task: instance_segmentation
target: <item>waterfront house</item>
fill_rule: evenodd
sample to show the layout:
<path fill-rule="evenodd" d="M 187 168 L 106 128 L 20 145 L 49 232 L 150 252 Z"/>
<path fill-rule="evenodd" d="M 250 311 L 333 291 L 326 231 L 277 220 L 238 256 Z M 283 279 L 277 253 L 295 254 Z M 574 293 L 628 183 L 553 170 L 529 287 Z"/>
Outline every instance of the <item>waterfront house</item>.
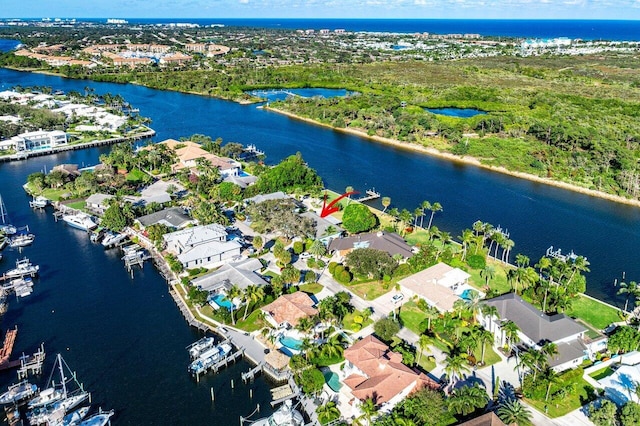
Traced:
<path fill-rule="evenodd" d="M 163 204 L 171 202 L 174 196 L 182 195 L 186 191 L 184 187 L 176 181 L 169 181 L 157 180 L 157 181 L 146 187 L 141 190 L 138 196 L 129 195 L 124 197 L 124 200 L 138 206 L 144 206 L 152 203 Z"/>
<path fill-rule="evenodd" d="M 333 252 L 338 251 L 339 255 L 343 257 L 353 250 L 359 248 L 371 248 L 386 252 L 391 256 L 399 254 L 405 259 L 410 258 L 413 254 L 412 249 L 401 236 L 396 233 L 392 233 L 381 231 L 373 233 L 368 233 L 360 234 L 348 237 L 333 239 L 329 245 L 329 251 Z"/>
<path fill-rule="evenodd" d="M 307 293 L 299 291 L 291 294 L 286 294 L 281 296 L 273 302 L 261 308 L 265 315 L 265 319 L 276 328 L 286 328 L 295 327 L 302 318 L 310 317 L 316 315 L 319 311 L 314 307 L 315 303 Z"/>
<path fill-rule="evenodd" d="M 192 280 L 192 284 L 202 290 L 210 292 L 208 293 L 226 292 L 234 285 L 243 290 L 250 286 L 255 286 L 262 287 L 268 284 L 257 272 L 261 270 L 263 266 L 259 259 L 253 258 L 249 258 L 238 262 L 226 263 L 219 268 L 202 276 Z"/>
<path fill-rule="evenodd" d="M 596 371 L 604 369 L 608 365 L 612 365 L 615 369 L 607 376 L 597 380 L 597 385 L 604 390 L 604 395 L 620 407 L 624 406 L 627 402 L 632 401 L 636 403 L 640 403 L 640 399 L 638 394 L 640 383 L 640 353 L 636 351 L 632 351 L 620 356 L 615 357 L 599 366 L 590 367 L 589 370 L 597 369 Z M 588 370 L 585 373 L 586 376 Z"/>
<path fill-rule="evenodd" d="M 300 214 L 300 216 L 308 218 L 314 221 L 316 225 L 316 234 L 315 238 L 321 241 L 326 245 L 328 245 L 330 241 L 341 236 L 344 231 L 345 230 L 338 225 L 342 222 L 332 216 L 328 216 L 324 218 L 321 217 L 316 213 L 312 211 L 308 211 Z"/>
<path fill-rule="evenodd" d="M 341 389 L 348 393 L 346 400 L 354 406 L 371 398 L 381 412 L 388 412 L 403 399 L 412 393 L 424 387 L 437 389 L 441 386 L 424 374 L 415 371 L 402 363 L 402 354 L 392 351 L 390 347 L 371 335 L 362 339 L 344 351 L 345 364 L 342 373 L 345 377 L 343 382 L 346 386 Z"/>
<path fill-rule="evenodd" d="M 198 222 L 185 214 L 182 208 L 176 207 L 168 208 L 140 217 L 135 220 L 143 230 L 147 227 L 154 224 L 163 224 L 173 229 L 181 229 Z"/>
<path fill-rule="evenodd" d="M 204 267 L 212 267 L 223 261 L 235 258 L 239 258 L 242 246 L 238 243 L 234 241 L 226 241 L 227 233 L 224 226 L 217 224 L 211 224 L 207 225 L 199 226 L 184 229 L 167 234 L 163 236 L 167 251 L 174 253 L 185 268 Z"/>
<path fill-rule="evenodd" d="M 113 195 L 97 193 L 91 195 L 85 200 L 86 208 L 93 213 L 97 214 L 102 216 L 106 210 L 109 206 L 109 202 L 115 197 Z"/>
<path fill-rule="evenodd" d="M 579 366 L 585 360 L 593 357 L 595 352 L 606 349 L 606 338 L 603 336 L 591 338 L 587 336 L 587 328 L 571 318 L 563 314 L 547 315 L 514 293 L 509 293 L 483 302 L 489 306 L 497 307 L 498 316 L 491 318 L 480 313 L 479 318 L 481 324 L 494 334 L 497 344 L 506 345 L 506 337 L 501 327 L 510 320 L 519 327 L 518 336 L 523 345 L 539 350 L 545 343 L 556 343 L 558 353 L 549 357 L 549 365 L 558 372 Z"/>
<path fill-rule="evenodd" d="M 267 194 L 259 194 L 255 196 L 248 198 L 244 199 L 245 204 L 259 204 L 266 201 L 273 200 L 283 200 L 291 198 L 290 196 L 281 191 L 271 193 Z"/>
<path fill-rule="evenodd" d="M 463 423 L 461 423 L 457 426 L 506 426 L 504 422 L 493 412 L 489 412 L 469 420 Z"/>
<path fill-rule="evenodd" d="M 36 151 L 42 149 L 54 148 L 68 143 L 67 134 L 61 130 L 47 131 L 38 130 L 30 132 L 22 133 L 9 139 L 12 146 L 11 148 L 17 152 L 24 151 Z"/>
<path fill-rule="evenodd" d="M 186 168 L 191 170 L 192 172 L 197 173 L 197 159 L 203 159 L 209 161 L 212 166 L 218 168 L 222 178 L 229 176 L 238 176 L 242 169 L 242 165 L 238 162 L 230 158 L 218 156 L 210 153 L 202 148 L 200 144 L 189 141 L 178 141 L 169 139 L 159 143 L 166 146 L 174 152 L 178 158 L 178 162 L 172 165 L 172 171 L 175 172 Z"/>
<path fill-rule="evenodd" d="M 418 272 L 399 281 L 400 288 L 402 293 L 410 298 L 416 296 L 423 299 L 430 305 L 442 312 L 451 311 L 456 301 L 460 299 L 459 295 L 462 291 L 463 287 L 468 287 L 469 274 L 463 271 L 440 262 L 424 270 Z"/>

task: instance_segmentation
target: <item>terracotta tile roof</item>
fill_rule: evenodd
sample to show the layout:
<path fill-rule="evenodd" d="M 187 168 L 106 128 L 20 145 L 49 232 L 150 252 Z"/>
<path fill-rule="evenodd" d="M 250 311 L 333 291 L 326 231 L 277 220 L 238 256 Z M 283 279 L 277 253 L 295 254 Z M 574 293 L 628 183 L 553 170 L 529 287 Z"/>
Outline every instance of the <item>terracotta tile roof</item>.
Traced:
<path fill-rule="evenodd" d="M 433 388 L 439 388 L 438 384 L 423 374 L 418 373 L 401 363 L 402 359 L 401 354 L 391 351 L 388 346 L 373 336 L 368 336 L 345 350 L 344 357 L 367 376 L 352 374 L 343 381 L 352 391 L 353 395 L 361 400 L 372 398 L 377 405 L 387 402 L 399 393 L 412 386 L 411 393 L 426 386 Z"/>
<path fill-rule="evenodd" d="M 490 412 L 460 424 L 459 426 L 506 426 L 495 413 Z"/>
<path fill-rule="evenodd" d="M 292 294 L 286 294 L 281 296 L 273 302 L 263 307 L 262 310 L 270 314 L 278 324 L 286 322 L 293 326 L 297 325 L 301 318 L 316 315 L 319 311 L 313 307 L 315 303 L 306 293 L 299 291 Z"/>

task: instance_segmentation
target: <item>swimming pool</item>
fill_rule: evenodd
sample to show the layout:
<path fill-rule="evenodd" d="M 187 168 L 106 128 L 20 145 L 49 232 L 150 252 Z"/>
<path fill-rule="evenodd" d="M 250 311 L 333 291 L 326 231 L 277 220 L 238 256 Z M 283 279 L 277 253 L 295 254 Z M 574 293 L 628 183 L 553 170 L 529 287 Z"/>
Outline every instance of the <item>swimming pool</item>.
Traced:
<path fill-rule="evenodd" d="M 302 341 L 289 336 L 284 335 L 282 336 L 281 336 L 279 340 L 282 345 L 290 349 L 292 349 L 296 351 L 300 351 L 302 348 Z"/>
<path fill-rule="evenodd" d="M 337 373 L 330 371 L 328 371 L 323 374 L 325 379 L 325 381 L 329 387 L 330 388 L 335 392 L 339 392 L 342 385 L 340 382 L 339 377 Z"/>
<path fill-rule="evenodd" d="M 476 295 L 477 293 L 477 291 L 472 289 L 465 289 L 460 295 L 459 297 L 464 300 L 468 301 L 472 299 L 475 293 Z"/>
<path fill-rule="evenodd" d="M 216 294 L 210 299 L 214 302 L 220 307 L 226 308 L 227 310 L 231 311 L 231 310 L 234 306 L 231 301 L 228 300 L 225 295 L 221 294 Z"/>

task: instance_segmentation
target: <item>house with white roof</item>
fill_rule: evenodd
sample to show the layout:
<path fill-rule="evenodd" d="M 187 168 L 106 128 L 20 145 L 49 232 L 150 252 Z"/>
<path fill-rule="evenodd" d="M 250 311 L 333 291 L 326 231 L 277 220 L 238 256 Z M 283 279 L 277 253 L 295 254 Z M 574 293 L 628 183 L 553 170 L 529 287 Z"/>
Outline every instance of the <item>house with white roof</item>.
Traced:
<path fill-rule="evenodd" d="M 238 262 L 226 263 L 219 268 L 191 281 L 193 285 L 202 290 L 214 293 L 222 291 L 226 292 L 234 285 L 243 290 L 250 286 L 255 286 L 262 287 L 268 284 L 257 272 L 263 268 L 263 266 L 259 259 L 253 258 L 248 258 Z"/>
<path fill-rule="evenodd" d="M 402 293 L 409 298 L 416 296 L 423 299 L 430 305 L 442 312 L 446 312 L 452 310 L 456 301 L 460 299 L 463 292 L 462 288 L 468 285 L 469 274 L 463 271 L 440 262 L 440 263 L 418 272 L 399 281 L 400 288 Z"/>
<path fill-rule="evenodd" d="M 234 241 L 226 241 L 227 233 L 224 226 L 217 224 L 210 224 L 183 229 L 167 234 L 163 236 L 167 251 L 174 253 L 185 268 L 204 267 L 211 267 L 220 262 L 238 257 L 240 256 L 242 246 L 238 243 Z"/>
<path fill-rule="evenodd" d="M 68 142 L 67 134 L 63 131 L 58 130 L 50 131 L 44 131 L 40 130 L 20 134 L 9 139 L 10 148 L 18 152 L 23 151 L 29 151 L 43 149 L 54 148 L 61 145 L 66 145 Z"/>

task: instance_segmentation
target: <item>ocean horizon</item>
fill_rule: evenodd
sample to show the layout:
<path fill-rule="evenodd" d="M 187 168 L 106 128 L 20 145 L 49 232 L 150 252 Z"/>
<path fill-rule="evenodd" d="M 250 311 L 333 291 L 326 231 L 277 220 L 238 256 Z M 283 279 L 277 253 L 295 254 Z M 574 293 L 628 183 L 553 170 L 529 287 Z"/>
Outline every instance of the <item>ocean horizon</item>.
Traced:
<path fill-rule="evenodd" d="M 572 39 L 622 41 L 640 41 L 640 20 L 532 19 L 388 19 L 282 18 L 131 18 L 122 17 L 132 24 L 142 24 L 146 25 L 176 23 L 190 23 L 202 26 L 221 25 L 228 27 L 248 27 L 274 29 L 327 29 L 331 30 L 340 29 L 356 32 L 415 33 L 450 34 L 479 34 L 486 37 L 532 38 L 546 38 L 567 37 Z M 78 21 L 95 22 L 106 22 L 106 18 L 77 18 Z M 28 21 L 42 18 L 23 18 Z"/>

